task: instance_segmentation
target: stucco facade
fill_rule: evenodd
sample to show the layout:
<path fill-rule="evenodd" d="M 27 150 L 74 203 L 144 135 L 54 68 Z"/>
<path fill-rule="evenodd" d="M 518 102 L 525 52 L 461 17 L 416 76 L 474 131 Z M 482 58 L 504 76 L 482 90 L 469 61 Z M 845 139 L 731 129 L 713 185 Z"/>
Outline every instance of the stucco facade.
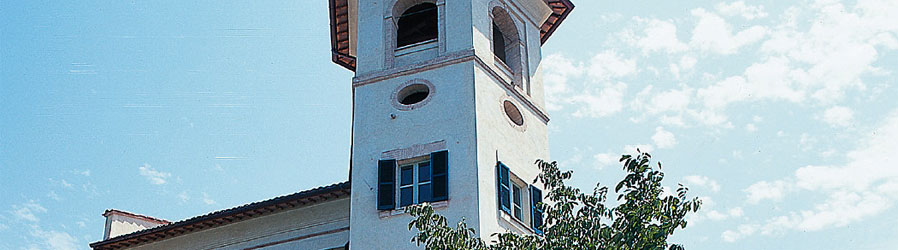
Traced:
<path fill-rule="evenodd" d="M 353 249 L 422 249 L 409 241 L 415 233 L 408 230 L 409 216 L 403 213 L 403 207 L 411 204 L 429 202 L 453 224 L 463 218 L 483 237 L 497 232 L 538 233 L 541 220 L 534 205 L 540 202 L 542 185 L 533 181 L 539 172 L 534 161 L 549 158 L 547 126 L 549 118 L 545 109 L 544 88 L 541 76 L 541 46 L 573 7 L 569 0 L 330 0 L 333 62 L 356 72 L 352 81 L 353 99 L 352 154 L 350 170 L 350 181 L 213 213 L 174 223 L 170 222 L 138 226 L 107 221 L 107 231 L 116 234 L 90 246 L 96 250 L 117 249 Z M 424 25 L 409 25 L 411 19 Z"/>

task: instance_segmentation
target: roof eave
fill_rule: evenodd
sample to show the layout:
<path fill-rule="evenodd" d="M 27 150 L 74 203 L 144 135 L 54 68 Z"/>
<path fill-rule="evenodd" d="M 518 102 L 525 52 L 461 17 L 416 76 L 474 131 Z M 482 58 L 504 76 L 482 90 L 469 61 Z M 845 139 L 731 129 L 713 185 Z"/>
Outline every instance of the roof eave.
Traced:
<path fill-rule="evenodd" d="M 350 182 L 344 182 L 303 191 L 292 194 L 274 198 L 233 208 L 222 210 L 161 226 L 143 230 L 92 243 L 88 246 L 95 250 L 109 250 L 122 248 L 174 237 L 195 231 L 201 230 L 241 221 L 259 216 L 277 212 L 290 208 L 341 198 L 348 197 L 350 190 Z"/>

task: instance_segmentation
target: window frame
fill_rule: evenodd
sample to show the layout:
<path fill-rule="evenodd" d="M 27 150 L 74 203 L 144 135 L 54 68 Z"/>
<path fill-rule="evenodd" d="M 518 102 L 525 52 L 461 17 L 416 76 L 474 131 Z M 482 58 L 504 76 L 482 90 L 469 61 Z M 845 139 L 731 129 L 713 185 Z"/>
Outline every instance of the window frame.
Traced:
<path fill-rule="evenodd" d="M 413 4 L 405 8 L 400 12 L 394 13 L 393 30 L 394 35 L 393 40 L 394 50 L 398 51 L 400 50 L 434 42 L 439 40 L 440 28 L 440 8 L 437 2 L 421 1 L 421 2 Z M 417 13 L 405 14 L 411 9 L 424 4 L 428 4 L 433 5 L 434 17 L 436 26 L 434 31 L 435 33 L 433 38 L 421 40 L 422 41 L 411 42 L 407 44 L 400 45 L 400 39 L 399 35 L 400 29 L 400 24 L 403 18 Z M 425 10 L 430 11 L 430 8 Z"/>
<path fill-rule="evenodd" d="M 528 230 L 533 230 L 530 226 L 533 220 L 530 204 L 531 191 L 527 182 L 522 179 L 512 172 L 508 166 L 501 162 L 497 163 L 497 181 L 501 179 L 503 168 L 508 168 L 508 183 L 503 183 L 499 182 L 497 186 L 497 193 L 498 210 L 499 210 L 510 218 L 510 222 L 516 223 Z M 515 202 L 515 190 L 517 187 L 519 196 L 517 205 Z M 507 188 L 508 192 L 504 197 L 501 195 L 503 186 Z M 507 210 L 502 204 L 504 199 L 507 199 L 509 204 Z M 520 215 L 516 214 L 519 210 Z M 525 201 L 527 202 L 525 207 Z"/>
<path fill-rule="evenodd" d="M 420 187 L 424 185 L 430 185 L 431 191 L 433 187 L 433 181 L 432 176 L 429 180 L 422 182 L 420 180 L 421 165 L 426 163 L 432 174 L 432 162 L 429 155 L 396 162 L 397 164 L 396 182 L 395 183 L 397 192 L 395 191 L 396 209 L 403 209 L 408 206 L 422 203 L 420 195 L 421 195 Z M 402 180 L 402 174 L 403 168 L 411 167 L 412 171 L 411 184 L 403 185 Z M 412 200 L 410 204 L 403 205 L 402 194 L 402 188 L 412 188 Z"/>

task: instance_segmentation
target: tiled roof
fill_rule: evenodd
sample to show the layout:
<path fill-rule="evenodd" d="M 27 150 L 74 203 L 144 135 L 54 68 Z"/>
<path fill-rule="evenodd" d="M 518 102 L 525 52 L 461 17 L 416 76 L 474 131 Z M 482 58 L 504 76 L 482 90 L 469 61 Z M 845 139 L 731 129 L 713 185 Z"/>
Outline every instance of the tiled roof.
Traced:
<path fill-rule="evenodd" d="M 349 9 L 348 0 L 328 0 L 330 9 L 330 20 L 332 53 L 332 61 L 341 66 L 350 70 L 355 71 L 356 67 L 356 57 L 350 54 L 350 48 Z M 545 43 L 548 39 L 566 18 L 574 7 L 573 3 L 569 0 L 544 0 L 548 4 L 552 11 L 552 13 L 540 27 L 540 37 L 541 43 Z"/>
<path fill-rule="evenodd" d="M 110 250 L 139 245 L 144 243 L 171 238 L 188 233 L 207 229 L 269 214 L 300 206 L 341 198 L 348 197 L 350 192 L 350 182 L 343 182 L 274 198 L 218 211 L 176 222 L 119 236 L 90 244 L 91 248 L 95 250 Z"/>
<path fill-rule="evenodd" d="M 551 9 L 552 9 L 552 13 L 546 21 L 542 25 L 540 28 L 540 33 L 541 43 L 545 43 L 548 39 L 566 18 L 575 6 L 573 4 L 570 0 L 545 0 Z"/>
<path fill-rule="evenodd" d="M 349 0 L 329 0 L 330 14 L 331 39 L 332 47 L 332 61 L 343 67 L 353 71 L 356 69 L 356 58 L 350 54 L 349 6 L 348 3 Z"/>

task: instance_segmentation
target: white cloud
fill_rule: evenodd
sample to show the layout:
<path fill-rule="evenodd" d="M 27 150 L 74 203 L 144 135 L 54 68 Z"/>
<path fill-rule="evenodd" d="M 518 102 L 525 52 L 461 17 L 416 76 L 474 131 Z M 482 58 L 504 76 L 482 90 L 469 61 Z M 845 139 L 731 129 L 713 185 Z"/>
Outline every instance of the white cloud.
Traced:
<path fill-rule="evenodd" d="M 584 67 L 580 64 L 576 64 L 566 57 L 561 54 L 551 54 L 542 60 L 542 64 L 544 68 L 543 79 L 545 83 L 545 89 L 547 105 L 547 109 L 552 110 L 559 110 L 566 95 L 570 94 L 572 91 L 569 83 L 569 79 L 582 75 L 585 71 Z"/>
<path fill-rule="evenodd" d="M 898 5 L 893 1 L 868 0 L 858 1 L 854 8 L 846 8 L 841 2 L 831 1 L 816 1 L 808 7 L 792 7 L 785 17 L 791 20 L 771 33 L 770 39 L 762 44 L 761 49 L 766 55 L 786 57 L 805 67 L 794 71 L 802 73 L 795 75 L 795 81 L 805 88 L 811 97 L 822 103 L 833 103 L 839 101 L 849 88 L 866 89 L 860 77 L 865 74 L 881 71 L 872 65 L 884 51 L 876 50 L 893 50 L 895 41 L 893 34 L 898 31 L 898 15 L 888 14 L 898 12 Z M 798 25 L 795 20 L 800 15 L 807 15 L 815 17 L 808 26 Z M 810 9 L 813 13 L 801 13 L 806 9 Z M 808 30 L 798 30 L 806 26 Z"/>
<path fill-rule="evenodd" d="M 746 131 L 751 132 L 755 132 L 759 129 L 755 126 L 757 125 L 751 124 L 747 124 L 745 127 Z"/>
<path fill-rule="evenodd" d="M 212 200 L 207 193 L 203 192 L 202 195 L 203 195 L 203 199 L 202 200 L 205 204 L 210 205 L 216 204 L 216 201 Z"/>
<path fill-rule="evenodd" d="M 599 82 L 608 81 L 606 80 L 628 76 L 633 74 L 637 71 L 635 59 L 624 59 L 616 52 L 612 50 L 608 50 L 597 54 L 591 59 L 590 64 L 587 68 L 587 73 L 594 81 Z"/>
<path fill-rule="evenodd" d="M 18 219 L 25 220 L 31 222 L 38 222 L 39 220 L 36 214 L 43 213 L 47 212 L 47 209 L 43 207 L 39 204 L 32 200 L 20 205 L 13 205 L 11 213 Z"/>
<path fill-rule="evenodd" d="M 620 82 L 616 84 L 610 84 L 603 88 L 598 93 L 594 93 L 590 91 L 585 91 L 580 94 L 575 95 L 569 98 L 570 102 L 574 104 L 578 104 L 578 109 L 572 114 L 576 117 L 602 117 L 612 115 L 619 112 L 623 109 L 623 97 L 627 89 L 627 85 Z"/>
<path fill-rule="evenodd" d="M 734 34 L 731 25 L 721 17 L 703 9 L 699 8 L 691 11 L 692 15 L 698 18 L 699 20 L 694 29 L 690 45 L 699 49 L 725 55 L 736 53 L 743 46 L 757 42 L 764 38 L 768 32 L 767 28 L 760 26 L 753 26 Z"/>
<path fill-rule="evenodd" d="M 720 191 L 720 186 L 717 181 L 713 180 L 706 176 L 690 175 L 692 176 L 685 176 L 683 179 L 686 184 L 690 186 L 706 188 L 712 191 L 712 192 L 716 192 Z"/>
<path fill-rule="evenodd" d="M 47 197 L 48 197 L 56 201 L 60 201 L 61 199 L 57 193 L 54 191 L 52 190 L 48 192 Z"/>
<path fill-rule="evenodd" d="M 187 193 L 186 191 L 182 191 L 182 192 L 177 195 L 177 196 L 181 201 L 182 203 L 185 202 L 189 201 L 190 197 Z"/>
<path fill-rule="evenodd" d="M 74 173 L 84 176 L 89 177 L 91 175 L 91 171 L 89 170 L 75 170 Z"/>
<path fill-rule="evenodd" d="M 36 238 L 40 241 L 40 245 L 31 245 L 29 249 L 37 249 L 60 250 L 75 250 L 80 248 L 81 244 L 76 238 L 65 232 L 53 231 L 44 231 L 39 229 L 35 229 L 31 231 L 31 236 Z"/>
<path fill-rule="evenodd" d="M 786 193 L 791 191 L 793 186 L 792 184 L 785 181 L 778 181 L 770 182 L 763 181 L 752 184 L 744 190 L 747 194 L 747 201 L 750 203 L 755 204 L 761 201 L 766 200 L 772 200 L 779 201 L 784 197 Z"/>
<path fill-rule="evenodd" d="M 738 207 L 730 209 L 724 212 L 722 212 L 715 210 L 710 210 L 704 214 L 709 219 L 715 221 L 719 221 L 728 219 L 733 218 L 738 218 L 743 216 L 744 214 L 742 208 Z"/>
<path fill-rule="evenodd" d="M 822 118 L 823 121 L 832 126 L 837 127 L 845 127 L 850 125 L 853 119 L 853 111 L 847 107 L 839 106 L 834 106 L 824 111 Z"/>
<path fill-rule="evenodd" d="M 599 169 L 603 169 L 604 167 L 612 165 L 618 162 L 619 158 L 619 157 L 613 154 L 607 153 L 600 153 L 593 156 L 593 157 L 596 163 L 597 168 Z"/>
<path fill-rule="evenodd" d="M 734 242 L 741 238 L 745 237 L 746 235 L 750 235 L 755 233 L 758 229 L 758 225 L 741 225 L 735 230 L 728 230 L 722 233 L 722 239 L 727 242 Z"/>
<path fill-rule="evenodd" d="M 688 46 L 677 38 L 677 26 L 670 21 L 666 21 L 655 19 L 646 19 L 635 17 L 634 20 L 640 27 L 645 27 L 642 32 L 644 36 L 627 39 L 632 42 L 646 54 L 658 51 L 669 53 L 681 52 L 687 50 Z"/>
<path fill-rule="evenodd" d="M 656 114 L 664 112 L 682 112 L 687 109 L 691 101 L 693 90 L 688 88 L 668 90 L 658 93 L 653 93 L 653 86 L 648 86 L 638 94 L 636 99 L 632 104 L 635 108 L 640 109 L 644 108 L 649 114 Z"/>
<path fill-rule="evenodd" d="M 154 169 L 148 164 L 144 164 L 143 166 L 139 167 L 139 175 L 143 176 L 153 184 L 156 185 L 161 185 L 166 183 L 167 179 L 171 177 L 170 173 L 158 171 Z"/>
<path fill-rule="evenodd" d="M 675 146 L 677 143 L 677 141 L 674 134 L 668 131 L 664 130 L 664 128 L 659 126 L 656 130 L 655 134 L 651 137 L 655 145 L 659 148 L 669 148 Z"/>
<path fill-rule="evenodd" d="M 65 180 L 61 180 L 60 183 L 63 187 L 70 188 L 72 188 L 73 185 Z"/>
<path fill-rule="evenodd" d="M 884 212 L 898 203 L 898 195 L 894 191 L 898 190 L 898 140 L 898 110 L 894 110 L 878 127 L 872 129 L 871 134 L 861 140 L 858 148 L 847 153 L 847 163 L 837 166 L 808 166 L 797 169 L 792 177 L 772 182 L 763 181 L 754 184 L 747 189 L 749 202 L 756 202 L 767 199 L 781 200 L 787 191 L 796 192 L 812 192 L 826 197 L 812 207 L 769 219 L 761 228 L 761 234 L 770 234 L 788 230 L 817 231 L 829 228 L 847 226 Z M 728 236 L 744 236 L 752 233 L 740 233 L 730 230 Z"/>
<path fill-rule="evenodd" d="M 742 1 L 738 1 L 727 4 L 728 3 L 721 3 L 717 4 L 715 8 L 721 15 L 728 16 L 740 16 L 748 20 L 752 20 L 758 18 L 763 18 L 769 15 L 765 12 L 763 6 L 753 6 L 747 5 Z"/>

